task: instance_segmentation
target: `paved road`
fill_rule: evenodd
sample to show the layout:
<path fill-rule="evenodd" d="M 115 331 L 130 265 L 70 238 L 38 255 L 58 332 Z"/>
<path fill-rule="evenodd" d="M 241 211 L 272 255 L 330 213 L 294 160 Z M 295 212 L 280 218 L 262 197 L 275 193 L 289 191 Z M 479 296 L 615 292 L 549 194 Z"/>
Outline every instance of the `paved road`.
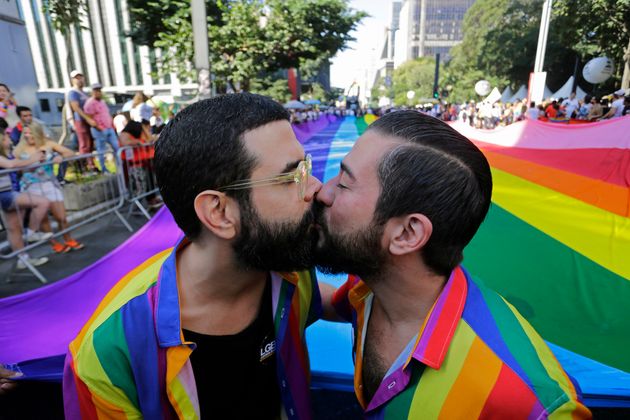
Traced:
<path fill-rule="evenodd" d="M 100 220 L 82 227 L 73 233 L 74 237 L 85 244 L 85 248 L 78 251 L 72 251 L 66 254 L 54 254 L 48 245 L 41 246 L 30 252 L 32 256 L 47 256 L 50 260 L 47 264 L 37 267 L 41 272 L 51 283 L 57 281 L 77 272 L 93 263 L 110 252 L 132 235 L 114 215 L 109 215 Z M 0 259 L 0 298 L 14 295 L 41 287 L 43 284 L 27 270 L 16 270 L 16 259 L 6 260 Z M 129 221 L 136 232 L 146 221 L 145 217 L 132 215 Z"/>

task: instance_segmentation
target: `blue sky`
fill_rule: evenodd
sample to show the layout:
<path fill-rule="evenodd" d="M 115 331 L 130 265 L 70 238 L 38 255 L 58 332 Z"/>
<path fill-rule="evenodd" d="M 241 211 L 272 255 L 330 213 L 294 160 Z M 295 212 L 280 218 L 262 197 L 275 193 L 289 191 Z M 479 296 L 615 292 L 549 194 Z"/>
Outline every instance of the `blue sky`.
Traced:
<path fill-rule="evenodd" d="M 376 50 L 381 45 L 384 29 L 390 18 L 391 0 L 351 0 L 350 5 L 353 9 L 365 11 L 371 16 L 364 19 L 352 34 L 357 39 L 347 49 L 337 54 L 332 60 L 331 73 L 331 86 L 347 89 L 354 80 L 361 83 L 366 77 L 365 72 L 376 57 Z"/>

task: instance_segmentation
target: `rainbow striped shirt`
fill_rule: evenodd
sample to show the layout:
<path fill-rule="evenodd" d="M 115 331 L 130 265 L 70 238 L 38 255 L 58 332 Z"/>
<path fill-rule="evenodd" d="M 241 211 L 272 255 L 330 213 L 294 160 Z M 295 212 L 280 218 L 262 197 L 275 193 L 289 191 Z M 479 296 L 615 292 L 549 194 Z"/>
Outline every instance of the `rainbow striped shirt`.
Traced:
<path fill-rule="evenodd" d="M 192 367 L 189 358 L 195 347 L 194 343 L 184 341 L 180 321 L 179 297 L 176 280 L 176 251 L 170 249 L 154 256 L 129 273 L 113 287 L 75 339 L 70 344 L 64 371 L 64 405 L 67 419 L 88 418 L 141 418 L 156 419 L 169 418 L 192 419 L 200 418 L 199 404 Z M 281 395 L 283 415 L 291 419 L 310 419 L 312 413 L 309 394 L 310 374 L 308 356 L 304 334 L 305 328 L 320 317 L 321 301 L 314 272 L 304 271 L 293 273 L 271 273 L 273 310 L 275 327 L 278 380 Z M 174 249 L 179 250 L 184 245 L 181 241 Z"/>
<path fill-rule="evenodd" d="M 353 323 L 355 334 L 355 372 L 354 379 L 355 391 L 368 419 L 428 419 L 432 418 L 455 419 L 489 418 L 538 419 L 550 417 L 565 418 L 591 418 L 590 412 L 580 401 L 578 391 L 542 339 L 516 309 L 495 292 L 476 284 L 462 268 L 458 267 L 454 270 L 419 331 L 386 374 L 371 401 L 365 401 L 362 394 L 362 352 L 367 322 L 371 309 L 373 294 L 367 285 L 357 277 L 351 275 L 347 282 L 337 290 L 333 302 L 339 313 Z"/>

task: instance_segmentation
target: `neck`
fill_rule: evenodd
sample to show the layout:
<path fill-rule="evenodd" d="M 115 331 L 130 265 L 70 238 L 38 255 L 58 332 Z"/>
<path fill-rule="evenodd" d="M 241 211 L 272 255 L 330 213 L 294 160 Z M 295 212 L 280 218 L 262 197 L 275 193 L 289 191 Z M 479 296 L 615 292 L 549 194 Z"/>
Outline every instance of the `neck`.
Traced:
<path fill-rule="evenodd" d="M 199 304 L 219 300 L 236 300 L 251 293 L 252 289 L 256 289 L 263 285 L 268 273 L 260 271 L 246 270 L 239 268 L 229 243 L 212 240 L 205 240 L 201 239 L 190 244 L 182 250 L 178 256 L 177 272 L 182 295 L 186 297 L 189 302 Z"/>
<path fill-rule="evenodd" d="M 421 260 L 417 254 L 405 255 L 407 256 L 397 257 L 378 278 L 364 280 L 371 289 L 374 295 L 373 307 L 382 313 L 386 321 L 393 325 L 403 325 L 407 323 L 416 324 L 424 319 L 437 299 L 447 281 L 446 277 L 433 273 Z"/>

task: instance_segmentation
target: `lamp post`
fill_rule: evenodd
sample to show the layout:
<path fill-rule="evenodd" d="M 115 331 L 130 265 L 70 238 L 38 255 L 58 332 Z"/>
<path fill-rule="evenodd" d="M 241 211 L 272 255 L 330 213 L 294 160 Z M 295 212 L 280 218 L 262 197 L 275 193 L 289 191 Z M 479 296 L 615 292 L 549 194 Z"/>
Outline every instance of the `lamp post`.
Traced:
<path fill-rule="evenodd" d="M 533 101 L 537 103 L 543 100 L 546 83 L 546 74 L 543 69 L 549 26 L 553 0 L 545 0 L 543 6 L 535 62 L 534 71 L 530 74 L 530 78 L 528 94 L 528 102 Z"/>
<path fill-rule="evenodd" d="M 197 71 L 199 89 L 198 93 L 200 99 L 209 98 L 211 95 L 211 80 L 209 58 L 208 31 L 207 25 L 206 6 L 204 0 L 191 0 L 191 8 L 194 51 L 194 64 Z"/>

